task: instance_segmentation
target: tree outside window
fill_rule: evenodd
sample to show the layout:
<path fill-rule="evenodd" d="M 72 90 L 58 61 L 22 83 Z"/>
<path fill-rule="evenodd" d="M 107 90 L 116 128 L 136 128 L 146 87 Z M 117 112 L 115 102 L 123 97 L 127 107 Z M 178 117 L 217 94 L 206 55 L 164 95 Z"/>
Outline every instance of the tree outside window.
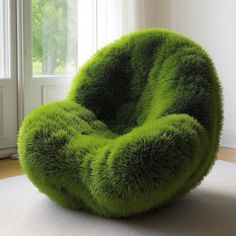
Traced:
<path fill-rule="evenodd" d="M 78 17 L 77 0 L 32 0 L 32 23 L 33 45 L 33 75 L 55 75 L 74 74 L 77 69 L 77 59 L 78 57 L 77 52 L 78 44 L 77 21 Z"/>

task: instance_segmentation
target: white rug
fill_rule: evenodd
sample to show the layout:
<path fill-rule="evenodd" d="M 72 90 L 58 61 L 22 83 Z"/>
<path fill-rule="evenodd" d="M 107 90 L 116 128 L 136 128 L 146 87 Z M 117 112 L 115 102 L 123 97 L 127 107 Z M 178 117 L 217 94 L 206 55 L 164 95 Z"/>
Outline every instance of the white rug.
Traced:
<path fill-rule="evenodd" d="M 222 161 L 217 161 L 210 174 L 197 189 L 193 191 L 185 197 L 180 199 L 166 207 L 144 215 L 127 220 L 114 220 L 102 218 L 97 216 L 65 209 L 55 204 L 37 190 L 25 176 L 8 178 L 0 181 L 0 236 L 70 236 L 74 235 L 85 236 L 89 235 L 102 236 L 138 236 L 142 235 L 149 236 L 155 235 L 156 236 L 176 236 L 180 235 L 193 236 L 232 236 L 236 235 L 236 164 Z"/>

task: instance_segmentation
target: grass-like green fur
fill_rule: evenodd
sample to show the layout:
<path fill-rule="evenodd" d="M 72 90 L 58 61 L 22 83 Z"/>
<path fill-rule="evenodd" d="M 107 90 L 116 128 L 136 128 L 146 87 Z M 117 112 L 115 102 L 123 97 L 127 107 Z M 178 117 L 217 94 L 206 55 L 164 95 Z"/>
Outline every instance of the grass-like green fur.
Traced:
<path fill-rule="evenodd" d="M 196 186 L 206 176 L 215 160 L 222 123 L 222 112 L 221 91 L 218 79 L 212 62 L 208 55 L 199 45 L 183 36 L 166 30 L 148 29 L 133 33 L 118 40 L 97 52 L 80 70 L 78 74 L 74 79 L 72 87 L 66 100 L 61 102 L 56 102 L 39 108 L 26 117 L 20 130 L 18 144 L 21 165 L 30 179 L 39 189 L 53 200 L 66 207 L 88 211 L 107 217 L 125 217 L 141 213 L 160 206 L 177 197 L 186 193 Z"/>

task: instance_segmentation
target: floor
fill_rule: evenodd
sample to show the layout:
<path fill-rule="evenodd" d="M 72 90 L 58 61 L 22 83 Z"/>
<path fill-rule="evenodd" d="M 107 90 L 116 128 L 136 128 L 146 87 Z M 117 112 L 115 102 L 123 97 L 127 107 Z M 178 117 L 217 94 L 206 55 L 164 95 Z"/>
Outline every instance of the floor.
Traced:
<path fill-rule="evenodd" d="M 0 179 L 1 179 L 14 176 L 22 175 L 23 173 L 22 169 L 21 168 L 18 160 L 17 159 L 3 158 L 5 159 L 0 159 Z"/>
<path fill-rule="evenodd" d="M 221 147 L 218 154 L 218 158 L 222 160 L 236 163 L 236 149 L 229 148 L 225 148 Z"/>
<path fill-rule="evenodd" d="M 227 236 L 236 236 L 236 189 L 234 180 L 236 179 L 236 165 L 226 161 L 217 161 L 211 172 L 198 187 L 185 196 L 175 201 L 171 202 L 166 206 L 138 216 L 120 220 L 109 219 L 80 211 L 76 211 L 61 207 L 48 199 L 46 195 L 40 194 L 37 188 L 35 188 L 25 175 L 19 176 L 16 178 L 7 178 L 0 181 L 0 221 L 0 235 L 5 236 L 50 236 L 54 235 L 59 236 L 127 236 Z"/>
<path fill-rule="evenodd" d="M 1 179 L 14 176 L 23 175 L 23 172 L 20 166 L 19 161 L 15 159 L 6 158 L 0 160 L 0 179 Z M 219 159 L 227 161 L 236 163 L 236 149 L 225 148 L 221 147 L 219 151 L 218 156 Z"/>

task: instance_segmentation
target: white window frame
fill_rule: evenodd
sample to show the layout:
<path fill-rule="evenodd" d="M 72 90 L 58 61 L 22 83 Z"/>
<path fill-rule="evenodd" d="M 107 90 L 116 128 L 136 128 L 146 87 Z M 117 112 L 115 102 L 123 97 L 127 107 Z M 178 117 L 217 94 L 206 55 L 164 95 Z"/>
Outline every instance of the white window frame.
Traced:
<path fill-rule="evenodd" d="M 11 56 L 10 58 L 11 50 L 11 42 L 10 44 L 11 36 L 11 32 L 6 31 L 10 29 L 10 25 L 11 19 L 10 18 L 12 14 L 11 9 L 11 4 L 10 0 L 7 1 L 0 1 L 0 24 L 1 29 L 0 32 L 0 46 L 1 50 L 0 57 L 0 71 L 5 72 L 1 75 L 0 79 L 9 79 L 11 76 Z M 10 9 L 10 12 L 8 12 L 8 9 Z"/>
<path fill-rule="evenodd" d="M 25 108 L 30 106 L 30 101 L 27 101 L 27 97 L 30 97 L 31 93 L 30 91 L 31 85 L 31 81 L 30 79 L 32 75 L 32 55 L 31 48 L 32 44 L 31 35 L 31 0 L 17 0 L 17 67 L 18 71 L 17 76 L 18 80 L 18 119 L 19 127 L 22 122 L 24 118 L 25 114 Z"/>
<path fill-rule="evenodd" d="M 18 124 L 17 107 L 17 58 L 16 60 L 17 55 L 16 48 L 17 50 L 16 43 L 17 42 L 16 35 L 16 0 L 9 0 L 8 4 L 9 8 L 9 16 L 7 16 L 8 20 L 4 23 L 8 24 L 9 28 L 9 35 L 3 35 L 4 41 L 4 47 L 7 43 L 10 50 L 6 50 L 1 44 L 1 49 L 5 50 L 3 57 L 3 62 L 5 62 L 4 67 L 7 66 L 8 73 L 2 76 L 0 80 L 0 89 L 3 95 L 3 98 L 0 110 L 1 110 L 0 118 L 2 122 L 3 126 L 2 133 L 0 139 L 1 143 L 0 148 L 0 158 L 5 157 L 11 154 L 16 152 L 16 140 Z M 6 12 L 0 12 L 3 14 L 6 16 Z M 1 10 L 5 7 L 2 4 L 3 8 Z"/>
<path fill-rule="evenodd" d="M 53 75 L 33 76 L 32 65 L 32 25 L 31 21 L 32 17 L 32 4 L 31 0 L 17 0 L 17 29 L 18 27 L 17 36 L 17 46 L 18 50 L 17 54 L 18 66 L 18 109 L 19 125 L 23 120 L 24 116 L 34 109 L 32 105 L 33 96 L 34 96 L 32 89 L 33 83 L 43 83 L 43 81 L 49 78 L 63 80 L 66 78 L 71 80 L 72 76 L 68 75 Z M 83 4 L 83 8 L 86 8 L 86 10 L 82 16 L 81 23 L 78 27 L 83 31 L 82 37 L 80 38 L 80 42 L 79 46 L 78 51 L 84 55 L 86 59 L 97 50 L 97 0 L 78 0 L 79 5 Z M 79 64 L 83 64 L 86 60 L 79 58 Z M 84 22 L 87 22 L 85 27 Z M 89 42 L 88 39 L 92 39 Z M 33 82 L 32 77 L 34 80 Z"/>

